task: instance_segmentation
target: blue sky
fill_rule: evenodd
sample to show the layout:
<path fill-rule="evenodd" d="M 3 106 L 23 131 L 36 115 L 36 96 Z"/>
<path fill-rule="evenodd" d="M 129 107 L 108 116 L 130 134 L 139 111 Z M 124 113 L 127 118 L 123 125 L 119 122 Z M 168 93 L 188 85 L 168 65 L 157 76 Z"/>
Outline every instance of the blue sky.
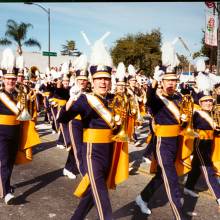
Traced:
<path fill-rule="evenodd" d="M 202 33 L 205 23 L 205 6 L 204 2 L 146 2 L 134 3 L 130 2 L 124 3 L 102 3 L 39 3 L 46 8 L 50 7 L 51 13 L 51 51 L 60 52 L 62 43 L 63 44 L 68 40 L 75 40 L 77 48 L 84 53 L 89 55 L 90 49 L 80 33 L 83 30 L 86 34 L 92 43 L 101 37 L 105 32 L 110 31 L 111 33 L 105 41 L 108 48 L 112 47 L 116 40 L 129 34 L 135 34 L 139 32 L 148 33 L 156 28 L 160 28 L 163 41 L 172 41 L 176 37 L 182 37 L 192 52 L 199 50 L 201 46 Z M 4 37 L 6 22 L 9 19 L 13 19 L 19 22 L 31 23 L 34 27 L 28 34 L 28 37 L 34 37 L 41 43 L 42 51 L 48 51 L 48 31 L 47 14 L 40 8 L 35 5 L 26 5 L 22 3 L 0 3 L 0 37 Z M 179 41 L 176 45 L 176 51 L 184 55 L 188 54 Z M 25 48 L 23 50 L 34 51 L 39 51 L 35 48 L 29 49 Z"/>

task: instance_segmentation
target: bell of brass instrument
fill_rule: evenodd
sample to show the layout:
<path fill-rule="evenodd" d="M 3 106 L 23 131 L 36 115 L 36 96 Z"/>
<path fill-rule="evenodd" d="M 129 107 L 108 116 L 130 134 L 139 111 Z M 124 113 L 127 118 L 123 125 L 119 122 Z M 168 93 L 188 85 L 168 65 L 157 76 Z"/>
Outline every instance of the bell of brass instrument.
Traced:
<path fill-rule="evenodd" d="M 211 112 L 211 116 L 214 122 L 215 126 L 216 127 L 220 128 L 220 104 L 215 104 L 213 107 L 212 111 Z"/>
<path fill-rule="evenodd" d="M 20 112 L 17 118 L 17 120 L 22 121 L 27 121 L 32 119 L 32 118 L 28 111 L 27 102 L 27 95 L 25 91 L 24 90 L 24 86 L 21 84 L 20 86 L 19 84 L 18 100 L 18 104 L 17 104 L 20 110 Z"/>
<path fill-rule="evenodd" d="M 139 102 L 138 101 L 136 95 L 132 96 L 130 96 L 129 99 L 129 113 L 131 116 L 135 116 L 135 125 L 141 125 L 143 123 L 143 119 L 140 112 Z"/>
<path fill-rule="evenodd" d="M 113 116 L 114 114 L 116 125 L 119 121 L 121 124 L 120 129 L 118 133 L 112 137 L 113 142 L 114 141 L 121 142 L 128 142 L 129 138 L 127 132 L 127 125 L 128 107 L 128 103 L 127 96 L 123 94 L 119 93 L 116 93 L 114 98 L 112 102 Z"/>
<path fill-rule="evenodd" d="M 181 134 L 184 136 L 186 136 L 191 139 L 193 139 L 199 136 L 197 132 L 194 131 L 193 126 L 193 108 L 194 110 L 193 104 L 194 106 L 193 100 L 190 94 L 186 94 L 185 96 L 184 94 L 181 102 L 180 105 L 180 112 L 181 118 L 183 122 L 187 122 L 187 126 L 184 129 Z"/>

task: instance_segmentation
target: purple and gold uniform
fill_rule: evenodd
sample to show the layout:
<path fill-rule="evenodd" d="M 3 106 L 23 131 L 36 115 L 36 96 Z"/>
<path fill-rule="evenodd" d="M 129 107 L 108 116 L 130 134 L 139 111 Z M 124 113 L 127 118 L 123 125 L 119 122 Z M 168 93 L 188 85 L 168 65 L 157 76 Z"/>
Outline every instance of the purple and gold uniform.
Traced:
<path fill-rule="evenodd" d="M 220 199 L 220 191 L 219 184 L 215 175 L 215 170 L 214 172 L 213 164 L 211 159 L 212 157 L 214 134 L 214 130 L 213 128 L 214 122 L 210 115 L 210 113 L 202 110 L 196 110 L 194 113 L 193 118 L 193 122 L 194 128 L 199 135 L 199 140 L 195 141 L 193 158 L 192 163 L 192 170 L 189 172 L 187 181 L 185 185 L 186 188 L 191 190 L 194 191 L 194 188 L 201 174 L 202 173 L 209 189 L 217 200 Z"/>
<path fill-rule="evenodd" d="M 20 125 L 20 121 L 16 120 L 18 112 L 16 112 L 16 106 L 17 100 L 16 102 L 17 92 L 15 92 L 15 91 L 10 94 L 5 91 L 1 91 L 0 94 L 0 197 L 3 198 L 6 194 L 11 193 L 11 189 L 10 180 L 14 164 L 15 164 L 16 156 L 18 151 L 19 145 Z"/>
<path fill-rule="evenodd" d="M 109 198 L 106 182 L 107 177 L 111 164 L 113 148 L 113 143 L 111 139 L 112 129 L 111 121 L 109 119 L 109 114 L 108 103 L 112 96 L 108 95 L 104 98 L 96 95 L 86 94 L 82 94 L 77 100 L 70 108 L 67 112 L 64 107 L 62 108 L 58 119 L 59 122 L 66 123 L 76 117 L 79 113 L 82 119 L 83 133 L 82 156 L 84 167 L 89 178 L 90 184 L 72 218 L 73 219 L 84 219 L 87 214 L 94 204 L 96 205 L 100 219 L 104 219 L 108 220 L 112 219 L 112 210 Z M 95 100 L 104 108 L 105 116 L 99 114 L 94 107 L 95 104 L 91 102 L 91 98 Z"/>
<path fill-rule="evenodd" d="M 178 177 L 177 172 L 175 166 L 175 162 L 179 146 L 180 122 L 180 114 L 178 105 L 181 100 L 181 95 L 176 93 L 171 96 L 166 96 L 161 93 L 156 92 L 156 88 L 149 87 L 147 91 L 147 104 L 150 108 L 155 122 L 154 129 L 156 140 L 155 154 L 157 161 L 158 165 L 156 174 L 144 189 L 141 193 L 141 197 L 144 202 L 149 202 L 152 196 L 159 187 L 164 183 L 165 189 L 173 212 L 176 219 L 180 220 L 184 219 L 182 209 L 182 205 L 180 201 L 181 195 L 178 182 Z"/>
<path fill-rule="evenodd" d="M 39 91 L 42 92 L 43 98 L 44 109 L 46 114 L 45 115 L 45 121 L 49 121 L 50 123 L 51 119 L 51 115 L 49 103 L 49 99 L 53 94 L 54 87 L 53 87 L 52 83 L 47 82 L 49 83 L 44 83 L 39 87 Z"/>
<path fill-rule="evenodd" d="M 52 107 L 51 109 L 52 115 L 53 113 L 54 122 L 56 125 L 57 130 L 60 129 L 59 138 L 58 136 L 57 144 L 59 145 L 63 145 L 67 148 L 71 145 L 70 134 L 68 124 L 62 123 L 57 123 L 56 118 L 58 112 L 61 108 L 61 107 L 65 105 L 70 96 L 69 97 L 69 93 L 70 87 L 65 88 L 63 87 L 59 88 L 54 89 L 54 92 L 53 101 L 57 104 L 56 107 Z M 71 150 L 70 148 L 65 166 L 65 169 L 75 174 L 78 173 L 78 168 L 77 168 L 75 159 L 72 148 Z"/>

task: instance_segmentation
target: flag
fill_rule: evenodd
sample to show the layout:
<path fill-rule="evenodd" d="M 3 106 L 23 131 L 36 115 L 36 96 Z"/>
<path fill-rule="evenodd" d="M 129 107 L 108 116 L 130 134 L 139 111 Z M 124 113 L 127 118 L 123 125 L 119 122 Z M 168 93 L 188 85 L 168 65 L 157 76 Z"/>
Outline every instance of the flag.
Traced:
<path fill-rule="evenodd" d="M 206 6 L 209 8 L 215 8 L 215 2 L 205 2 Z"/>
<path fill-rule="evenodd" d="M 218 20 L 216 15 L 213 15 L 208 13 L 206 14 L 205 31 L 205 44 L 212 46 L 217 46 L 217 34 Z"/>

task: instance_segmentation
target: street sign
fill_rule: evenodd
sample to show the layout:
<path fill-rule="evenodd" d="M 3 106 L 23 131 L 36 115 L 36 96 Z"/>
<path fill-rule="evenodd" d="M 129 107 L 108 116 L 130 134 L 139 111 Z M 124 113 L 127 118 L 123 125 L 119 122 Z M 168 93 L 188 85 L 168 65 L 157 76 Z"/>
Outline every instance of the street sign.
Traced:
<path fill-rule="evenodd" d="M 54 52 L 43 51 L 42 55 L 45 56 L 57 56 L 57 54 L 58 53 Z"/>

